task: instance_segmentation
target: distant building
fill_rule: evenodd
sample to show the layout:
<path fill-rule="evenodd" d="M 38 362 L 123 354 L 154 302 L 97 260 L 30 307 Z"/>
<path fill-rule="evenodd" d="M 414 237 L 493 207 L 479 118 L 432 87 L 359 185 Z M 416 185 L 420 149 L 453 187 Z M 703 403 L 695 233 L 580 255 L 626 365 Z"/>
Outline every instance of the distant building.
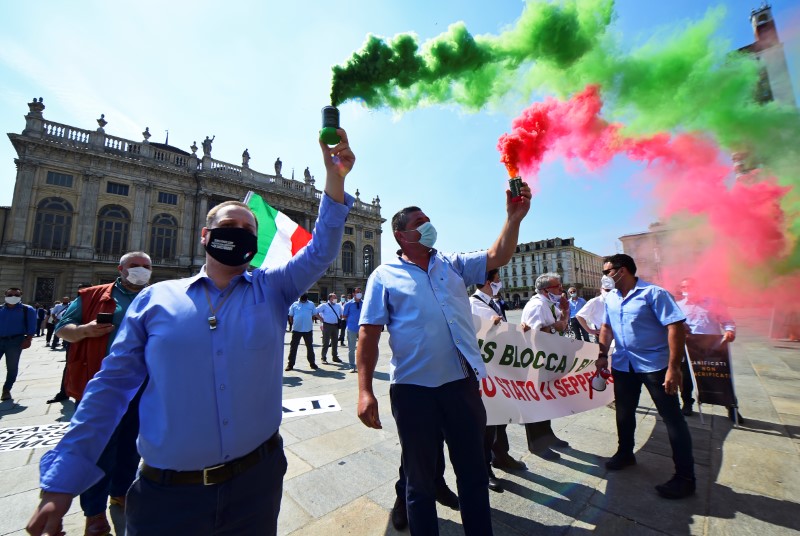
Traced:
<path fill-rule="evenodd" d="M 602 266 L 602 257 L 576 246 L 574 238 L 554 238 L 532 242 L 522 243 L 518 245 L 510 263 L 499 269 L 503 288 L 501 292 L 508 303 L 518 306 L 528 301 L 535 293 L 535 279 L 544 272 L 555 272 L 561 275 L 565 290 L 572 285 L 579 290 L 579 295 L 588 299 L 595 296 L 599 291 Z"/>
<path fill-rule="evenodd" d="M 309 172 L 301 182 L 282 176 L 278 159 L 274 175 L 251 170 L 249 150 L 243 153 L 241 166 L 210 158 L 213 138 L 202 141 L 203 157 L 197 155 L 197 143 L 190 146 L 191 153 L 169 145 L 149 142 L 150 134 L 146 128 L 141 142 L 111 136 L 103 130 L 107 123 L 102 115 L 95 130 L 85 130 L 44 119 L 42 98 L 28 104 L 25 128 L 21 134 L 7 134 L 17 153 L 17 170 L 12 206 L 0 209 L 0 287 L 21 286 L 27 302 L 51 303 L 63 295 L 74 296 L 80 283 L 97 284 L 115 279 L 119 257 L 128 250 L 143 250 L 153 257 L 154 281 L 188 276 L 198 272 L 205 261 L 205 253 L 199 239 L 208 209 L 225 200 L 242 200 L 251 189 L 308 231 L 313 228 L 322 194 Z M 357 199 L 346 224 L 340 254 L 327 272 L 309 291 L 314 300 L 331 292 L 345 292 L 364 285 L 369 274 L 381 261 L 381 229 L 380 200 L 364 201 Z"/>

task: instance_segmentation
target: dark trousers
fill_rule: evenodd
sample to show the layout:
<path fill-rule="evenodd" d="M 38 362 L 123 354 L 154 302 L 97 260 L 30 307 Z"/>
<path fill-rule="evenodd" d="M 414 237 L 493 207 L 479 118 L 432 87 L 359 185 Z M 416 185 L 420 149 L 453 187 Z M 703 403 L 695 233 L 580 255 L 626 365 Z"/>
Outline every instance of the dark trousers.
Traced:
<path fill-rule="evenodd" d="M 478 383 L 474 376 L 432 388 L 408 384 L 393 384 L 390 388 L 390 398 L 402 449 L 402 464 L 406 478 L 406 499 L 410 532 L 417 535 L 438 535 L 438 522 L 435 504 L 436 488 L 437 460 L 441 451 L 441 439 L 442 433 L 449 449 L 450 460 L 457 477 L 457 485 L 463 528 L 466 536 L 492 536 L 492 529 L 488 491 L 488 475 L 484 464 L 483 437 L 486 421 L 486 414 L 478 389 Z"/>
<path fill-rule="evenodd" d="M 274 536 L 277 532 L 277 523 L 281 500 L 283 478 L 287 468 L 287 464 L 282 445 L 268 453 L 253 467 L 223 483 L 215 485 L 165 485 L 139 477 L 129 489 L 126 504 L 126 536 L 173 536 L 181 534 L 216 536 Z"/>
<path fill-rule="evenodd" d="M 529 451 L 533 453 L 539 452 L 550 447 L 557 438 L 552 429 L 551 420 L 525 424 L 526 437 Z"/>
<path fill-rule="evenodd" d="M 589 333 L 585 330 L 576 317 L 572 317 L 569 321 L 576 340 L 583 340 L 590 343 Z"/>
<path fill-rule="evenodd" d="M 435 481 L 435 486 L 437 490 L 442 490 L 447 487 L 444 477 L 445 466 L 444 447 L 444 437 L 440 434 L 439 438 L 440 446 L 436 460 Z M 399 468 L 399 477 L 395 487 L 396 493 L 398 498 L 402 497 L 405 500 L 407 493 L 406 477 L 401 457 L 401 462 Z"/>
<path fill-rule="evenodd" d="M 307 358 L 310 365 L 315 365 L 315 356 L 313 348 L 313 331 L 303 332 L 293 331 L 290 344 L 290 348 L 288 358 L 288 365 L 292 367 L 295 365 L 297 351 L 301 339 L 304 341 L 307 352 Z"/>
<path fill-rule="evenodd" d="M 6 362 L 6 379 L 2 388 L 5 391 L 10 391 L 17 378 L 20 358 L 22 351 L 21 345 L 26 335 L 22 334 L 21 335 L 4 338 L 0 338 L 0 359 L 5 356 Z"/>
<path fill-rule="evenodd" d="M 97 462 L 97 466 L 104 471 L 105 476 L 86 491 L 80 495 L 80 504 L 85 516 L 88 517 L 106 512 L 108 497 L 116 497 L 125 496 L 136 477 L 140 458 L 136 445 L 136 441 L 139 430 L 139 406 L 142 390 L 140 390 L 129 405 L 128 409 L 122 418 Z"/>
<path fill-rule="evenodd" d="M 46 345 L 50 345 L 52 337 L 53 337 L 54 333 L 55 324 L 47 323 L 46 326 Z M 58 341 L 58 339 L 56 336 L 56 341 Z"/>
<path fill-rule="evenodd" d="M 485 427 L 484 440 L 484 454 L 487 467 L 491 470 L 490 464 L 495 457 L 504 457 L 508 455 L 510 449 L 506 429 L 506 425 L 490 425 Z"/>
<path fill-rule="evenodd" d="M 668 396 L 663 386 L 667 369 L 649 373 L 624 372 L 612 368 L 616 406 L 616 419 L 619 443 L 618 452 L 625 454 L 633 454 L 636 422 L 636 411 L 639 401 L 642 384 L 646 387 L 655 404 L 659 414 L 666 425 L 672 450 L 676 474 L 685 478 L 694 478 L 694 465 L 691 435 L 681 410 L 677 394 Z"/>
<path fill-rule="evenodd" d="M 688 356 L 682 362 L 681 367 L 682 373 L 681 398 L 684 404 L 691 406 L 694 402 L 693 396 L 693 384 L 688 362 Z"/>
<path fill-rule="evenodd" d="M 42 336 L 44 319 L 37 319 L 37 326 L 36 335 L 37 337 Z"/>
<path fill-rule="evenodd" d="M 323 323 L 322 330 L 322 342 L 323 340 L 321 356 L 323 360 L 327 360 L 327 355 L 328 347 L 331 347 L 332 355 L 333 357 L 338 358 L 338 347 L 337 340 L 339 329 L 338 324 Z"/>
<path fill-rule="evenodd" d="M 346 333 L 346 325 L 343 321 L 342 324 L 339 329 L 339 335 L 338 340 L 340 344 L 344 344 L 345 337 Z"/>

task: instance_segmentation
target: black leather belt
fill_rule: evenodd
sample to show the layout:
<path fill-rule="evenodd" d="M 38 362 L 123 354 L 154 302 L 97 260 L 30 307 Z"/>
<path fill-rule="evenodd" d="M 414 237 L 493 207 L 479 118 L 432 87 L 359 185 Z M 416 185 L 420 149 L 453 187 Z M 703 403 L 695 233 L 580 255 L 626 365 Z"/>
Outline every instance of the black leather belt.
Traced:
<path fill-rule="evenodd" d="M 226 463 L 196 471 L 179 471 L 158 469 L 143 463 L 140 472 L 141 476 L 151 481 L 164 485 L 214 485 L 223 483 L 253 467 L 266 456 L 282 444 L 282 438 L 277 431 L 275 434 L 250 453 Z"/>
<path fill-rule="evenodd" d="M 331 325 L 338 326 L 338 323 L 333 323 L 323 322 L 323 324 L 327 325 Z"/>

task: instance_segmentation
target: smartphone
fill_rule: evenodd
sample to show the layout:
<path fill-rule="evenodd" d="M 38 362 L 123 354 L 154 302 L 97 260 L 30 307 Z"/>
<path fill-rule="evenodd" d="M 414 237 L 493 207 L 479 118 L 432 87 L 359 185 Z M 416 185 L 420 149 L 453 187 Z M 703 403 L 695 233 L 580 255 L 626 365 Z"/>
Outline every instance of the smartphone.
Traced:
<path fill-rule="evenodd" d="M 113 313 L 98 313 L 97 316 L 96 320 L 97 324 L 111 324 L 113 320 Z"/>

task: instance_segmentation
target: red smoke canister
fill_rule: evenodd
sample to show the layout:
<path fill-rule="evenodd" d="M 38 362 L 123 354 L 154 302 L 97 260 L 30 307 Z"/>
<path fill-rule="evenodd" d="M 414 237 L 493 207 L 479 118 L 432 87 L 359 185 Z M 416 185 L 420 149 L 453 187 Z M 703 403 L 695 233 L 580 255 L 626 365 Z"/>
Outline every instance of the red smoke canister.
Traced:
<path fill-rule="evenodd" d="M 521 193 L 521 189 L 523 184 L 521 177 L 517 176 L 512 178 L 508 180 L 513 202 L 522 201 Z"/>

